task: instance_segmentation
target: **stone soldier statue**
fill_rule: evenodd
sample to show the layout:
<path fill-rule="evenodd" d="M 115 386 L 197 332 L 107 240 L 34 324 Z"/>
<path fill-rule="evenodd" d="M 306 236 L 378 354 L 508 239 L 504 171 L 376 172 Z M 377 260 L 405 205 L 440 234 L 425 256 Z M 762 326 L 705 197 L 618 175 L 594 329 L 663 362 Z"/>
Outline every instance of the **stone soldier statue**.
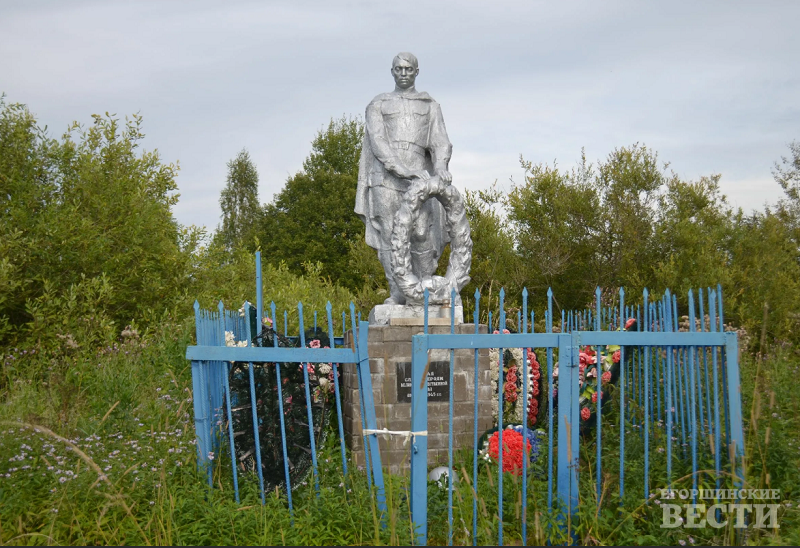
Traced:
<path fill-rule="evenodd" d="M 452 178 L 448 168 L 452 147 L 448 137 L 439 104 L 426 93 L 415 90 L 415 80 L 419 72 L 417 57 L 410 53 L 400 53 L 393 60 L 391 72 L 396 84 L 393 92 L 379 94 L 366 107 L 365 133 L 359 170 L 355 213 L 366 223 L 366 243 L 377 251 L 390 287 L 390 296 L 384 304 L 395 305 L 406 304 L 408 294 L 398 282 L 398 274 L 407 274 L 392 263 L 392 234 L 397 213 L 409 188 L 416 182 L 425 182 L 437 192 L 451 184 Z M 431 281 L 444 247 L 451 240 L 447 228 L 445 211 L 440 201 L 425 194 L 424 201 L 414 213 L 408 236 L 410 240 L 410 265 L 414 280 L 419 280 L 424 287 L 433 287 Z M 459 194 L 453 187 L 451 193 Z"/>

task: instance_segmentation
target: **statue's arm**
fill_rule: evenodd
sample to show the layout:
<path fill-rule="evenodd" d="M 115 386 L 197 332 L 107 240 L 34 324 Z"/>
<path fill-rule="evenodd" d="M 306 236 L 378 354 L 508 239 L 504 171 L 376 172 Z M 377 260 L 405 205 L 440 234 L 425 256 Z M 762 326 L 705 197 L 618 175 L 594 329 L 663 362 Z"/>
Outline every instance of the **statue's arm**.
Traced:
<path fill-rule="evenodd" d="M 366 120 L 366 134 L 370 140 L 370 144 L 373 154 L 384 166 L 386 170 L 402 178 L 407 178 L 409 175 L 389 143 L 387 137 L 379 101 L 374 101 L 368 105 L 365 116 Z"/>
<path fill-rule="evenodd" d="M 433 163 L 435 173 L 445 182 L 450 183 L 452 178 L 448 170 L 452 151 L 452 145 L 449 140 L 440 107 L 438 103 L 431 104 L 431 121 L 429 139 L 429 147 L 431 152 Z"/>

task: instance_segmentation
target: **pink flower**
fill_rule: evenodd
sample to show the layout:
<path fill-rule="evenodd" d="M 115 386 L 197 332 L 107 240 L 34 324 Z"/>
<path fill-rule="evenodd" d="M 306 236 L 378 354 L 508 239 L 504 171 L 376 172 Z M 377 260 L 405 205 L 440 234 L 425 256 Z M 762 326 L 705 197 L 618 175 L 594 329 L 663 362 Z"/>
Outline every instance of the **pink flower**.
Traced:
<path fill-rule="evenodd" d="M 614 352 L 612 356 L 612 359 L 614 363 L 619 363 L 621 358 L 621 354 L 620 350 L 618 350 Z"/>
<path fill-rule="evenodd" d="M 597 398 L 598 394 L 596 392 L 592 394 L 592 403 L 597 403 Z M 601 401 L 602 399 L 602 393 L 601 391 L 600 395 Z"/>
<path fill-rule="evenodd" d="M 630 318 L 626 321 L 625 326 L 625 328 L 626 330 L 630 328 L 636 321 L 635 318 Z"/>
<path fill-rule="evenodd" d="M 581 410 L 581 417 L 584 421 L 589 419 L 591 415 L 591 411 L 587 408 L 586 407 Z"/>
<path fill-rule="evenodd" d="M 612 376 L 610 371 L 607 371 L 603 373 L 601 378 L 603 383 L 607 383 L 610 382 Z"/>
<path fill-rule="evenodd" d="M 321 343 L 320 342 L 318 339 L 314 339 L 309 342 L 309 347 L 312 348 L 320 348 Z"/>

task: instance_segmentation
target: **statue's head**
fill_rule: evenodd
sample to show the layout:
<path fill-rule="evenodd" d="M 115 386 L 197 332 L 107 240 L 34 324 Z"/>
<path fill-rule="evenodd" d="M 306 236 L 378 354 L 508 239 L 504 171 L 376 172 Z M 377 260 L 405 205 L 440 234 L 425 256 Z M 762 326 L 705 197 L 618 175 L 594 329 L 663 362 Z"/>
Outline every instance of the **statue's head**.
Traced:
<path fill-rule="evenodd" d="M 418 62 L 417 58 L 413 54 L 406 52 L 400 52 L 393 60 L 391 71 L 397 86 L 402 89 L 408 89 L 414 86 L 416 77 L 419 73 Z"/>

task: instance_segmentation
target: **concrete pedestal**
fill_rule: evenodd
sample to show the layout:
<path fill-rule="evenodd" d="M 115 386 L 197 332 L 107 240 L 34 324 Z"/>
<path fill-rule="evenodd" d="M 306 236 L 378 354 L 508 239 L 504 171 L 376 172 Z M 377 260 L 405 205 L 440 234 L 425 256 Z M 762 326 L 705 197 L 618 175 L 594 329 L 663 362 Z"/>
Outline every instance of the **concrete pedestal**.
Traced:
<path fill-rule="evenodd" d="M 449 391 L 453 391 L 454 406 L 453 417 L 454 451 L 463 448 L 471 449 L 473 443 L 474 413 L 474 350 L 455 350 L 453 386 L 449 386 L 449 350 L 431 350 L 429 354 L 428 461 L 431 468 L 447 464 Z M 424 331 L 421 325 L 370 325 L 368 342 L 377 428 L 398 431 L 410 431 L 411 408 L 410 399 L 411 337 Z M 343 365 L 342 384 L 342 401 L 346 439 L 357 465 L 364 465 L 364 457 L 358 381 L 355 364 Z M 491 399 L 493 395 L 490 376 L 488 349 L 479 350 L 478 429 L 480 435 L 492 426 Z M 401 436 L 380 437 L 381 459 L 385 469 L 392 473 L 401 473 L 410 467 L 410 443 L 404 447 L 405 438 Z M 456 334 L 471 334 L 475 332 L 475 324 L 460 324 L 455 327 Z M 450 333 L 449 320 L 447 325 L 429 325 L 429 334 Z M 478 332 L 487 334 L 487 326 L 481 325 Z"/>

